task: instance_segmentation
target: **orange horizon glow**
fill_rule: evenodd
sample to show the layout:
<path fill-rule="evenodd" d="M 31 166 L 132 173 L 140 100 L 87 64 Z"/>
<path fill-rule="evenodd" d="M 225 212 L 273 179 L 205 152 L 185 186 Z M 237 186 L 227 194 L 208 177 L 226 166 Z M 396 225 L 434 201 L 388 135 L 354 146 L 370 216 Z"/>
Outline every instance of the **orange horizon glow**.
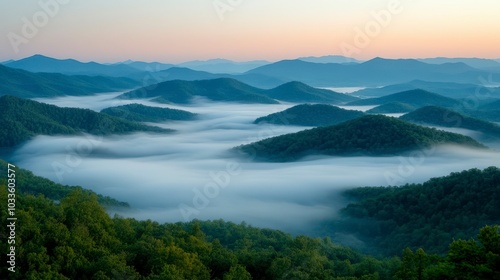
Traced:
<path fill-rule="evenodd" d="M 500 1 L 488 0 L 481 1 L 481 5 L 471 0 L 416 1 L 408 0 L 345 1 L 339 0 L 316 0 L 313 5 L 305 0 L 244 1 L 221 14 L 214 7 L 214 3 L 230 3 L 226 0 L 203 1 L 185 0 L 162 1 L 150 0 L 146 6 L 139 1 L 128 0 L 124 1 L 112 0 L 103 2 L 74 0 L 60 6 L 58 12 L 46 22 L 28 42 L 17 45 L 19 52 L 15 52 L 7 35 L 13 33 L 22 36 L 23 18 L 32 20 L 32 16 L 41 10 L 37 3 L 15 3 L 0 0 L 1 4 L 9 6 L 9 14 L 4 17 L 0 32 L 4 35 L 0 43 L 0 61 L 22 58 L 37 54 L 60 58 L 72 58 L 84 61 L 115 62 L 127 60 L 157 61 L 169 63 L 178 63 L 191 60 L 202 60 L 222 58 L 238 61 L 259 60 L 275 61 L 306 56 L 345 55 L 342 46 L 351 45 L 357 50 L 348 56 L 365 61 L 374 57 L 397 58 L 462 57 L 500 58 L 500 19 L 497 15 L 500 10 Z M 389 23 L 367 36 L 370 43 L 361 46 L 355 42 L 360 30 L 365 34 L 367 26 L 376 22 L 373 13 L 384 13 L 391 3 L 399 3 L 401 12 L 391 14 Z"/>

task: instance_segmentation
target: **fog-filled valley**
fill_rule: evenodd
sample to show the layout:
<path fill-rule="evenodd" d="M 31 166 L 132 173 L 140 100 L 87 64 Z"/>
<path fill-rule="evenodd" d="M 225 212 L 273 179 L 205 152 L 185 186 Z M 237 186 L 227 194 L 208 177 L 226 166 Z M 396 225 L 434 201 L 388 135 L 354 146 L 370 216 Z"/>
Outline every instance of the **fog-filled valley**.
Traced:
<path fill-rule="evenodd" d="M 218 103 L 204 100 L 198 100 L 189 106 L 163 105 L 148 101 L 139 101 L 145 105 L 180 109 L 198 114 L 198 119 L 190 121 L 170 121 L 153 124 L 176 130 L 175 133 L 166 135 L 142 133 L 106 136 L 87 135 L 83 136 L 38 136 L 15 149 L 8 159 L 35 173 L 59 183 L 80 186 L 131 204 L 131 209 L 115 210 L 120 215 L 142 219 L 151 219 L 161 222 L 187 221 L 193 219 L 208 220 L 220 218 L 238 223 L 245 221 L 251 225 L 284 230 L 296 234 L 318 235 L 315 231 L 324 221 L 336 216 L 339 209 L 346 206 L 348 202 L 340 193 L 344 190 L 357 187 L 399 185 L 410 183 L 421 183 L 429 179 L 472 168 L 484 168 L 497 165 L 499 154 L 496 150 L 479 150 L 448 146 L 424 149 L 408 155 L 371 157 L 362 156 L 342 157 L 314 156 L 287 163 L 254 162 L 230 152 L 230 148 L 275 136 L 304 130 L 308 127 L 263 124 L 257 125 L 252 123 L 256 118 L 287 109 L 296 104 L 263 105 L 257 104 Z M 105 108 L 131 103 L 136 101 L 114 99 L 119 93 L 111 93 L 82 97 L 62 97 L 54 99 L 36 99 L 42 102 L 54 104 L 61 107 L 81 107 L 99 111 Z M 365 110 L 372 107 L 354 107 Z M 456 132 L 465 130 L 450 129 Z"/>

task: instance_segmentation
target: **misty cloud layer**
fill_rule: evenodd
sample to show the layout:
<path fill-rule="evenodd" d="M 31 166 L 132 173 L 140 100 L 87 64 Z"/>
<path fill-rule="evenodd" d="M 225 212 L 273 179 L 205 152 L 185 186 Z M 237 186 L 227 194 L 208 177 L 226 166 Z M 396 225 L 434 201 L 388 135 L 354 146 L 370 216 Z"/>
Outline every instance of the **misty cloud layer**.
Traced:
<path fill-rule="evenodd" d="M 78 185 L 129 203 L 133 209 L 119 212 L 120 215 L 166 222 L 184 221 L 186 217 L 190 219 L 223 219 L 238 222 L 244 221 L 255 226 L 276 228 L 298 233 L 306 233 L 310 225 L 332 217 L 347 202 L 338 195 L 340 190 L 361 186 L 380 186 L 395 183 L 419 183 L 431 178 L 470 168 L 483 168 L 498 164 L 499 152 L 477 151 L 453 147 L 440 147 L 434 150 L 421 151 L 403 157 L 327 157 L 311 158 L 292 163 L 257 163 L 230 156 L 227 150 L 235 146 L 248 143 L 272 136 L 299 131 L 305 127 L 265 126 L 251 124 L 255 118 L 286 109 L 295 104 L 265 105 L 251 105 L 208 103 L 189 106 L 166 106 L 144 101 L 143 104 L 176 108 L 200 114 L 200 120 L 185 122 L 167 122 L 160 125 L 177 130 L 174 134 L 164 135 L 139 133 L 123 136 L 100 138 L 96 136 L 60 137 L 39 136 L 17 149 L 10 160 L 38 175 L 63 184 Z M 69 107 L 84 107 L 99 111 L 103 108 L 136 102 L 112 99 L 115 93 L 90 97 L 69 97 L 42 101 Z M 187 214 L 186 209 L 196 210 Z"/>

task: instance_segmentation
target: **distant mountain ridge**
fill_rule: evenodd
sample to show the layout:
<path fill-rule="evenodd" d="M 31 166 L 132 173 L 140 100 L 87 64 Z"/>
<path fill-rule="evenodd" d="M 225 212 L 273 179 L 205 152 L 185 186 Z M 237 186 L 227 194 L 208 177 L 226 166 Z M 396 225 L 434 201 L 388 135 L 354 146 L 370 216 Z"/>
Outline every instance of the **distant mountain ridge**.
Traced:
<path fill-rule="evenodd" d="M 33 56 L 18 60 L 6 63 L 5 66 L 24 70 L 32 72 L 59 73 L 69 75 L 95 75 L 117 77 L 124 77 L 139 72 L 138 69 L 122 64 L 117 64 L 107 65 L 94 62 L 81 62 L 74 59 L 57 59 L 40 55 L 33 55 Z"/>
<path fill-rule="evenodd" d="M 317 63 L 307 62 L 299 60 L 285 60 L 270 64 L 251 70 L 246 73 L 256 73 L 283 80 L 284 81 L 299 81 L 314 86 L 377 86 L 391 84 L 403 83 L 417 79 L 429 81 L 473 83 L 477 83 L 477 77 L 481 75 L 492 74 L 472 67 L 462 63 L 429 64 L 413 59 L 391 59 L 376 58 L 359 64 Z"/>
<path fill-rule="evenodd" d="M 296 161 L 306 156 L 322 155 L 335 156 L 372 156 L 397 155 L 414 150 L 442 144 L 453 144 L 476 148 L 484 148 L 484 146 L 471 138 L 463 135 L 442 131 L 413 124 L 394 118 L 378 115 L 368 115 L 336 125 L 310 129 L 298 132 L 274 137 L 234 148 L 233 151 L 249 156 L 256 160 L 278 162 Z"/>

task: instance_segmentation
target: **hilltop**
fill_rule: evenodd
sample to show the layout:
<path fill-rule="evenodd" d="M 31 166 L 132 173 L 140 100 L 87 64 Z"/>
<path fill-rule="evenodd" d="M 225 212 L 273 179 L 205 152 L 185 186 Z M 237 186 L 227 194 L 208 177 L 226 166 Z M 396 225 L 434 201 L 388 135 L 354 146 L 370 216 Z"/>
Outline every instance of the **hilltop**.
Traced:
<path fill-rule="evenodd" d="M 282 125 L 318 126 L 324 126 L 337 124 L 342 122 L 360 117 L 364 115 L 362 111 L 346 110 L 335 106 L 323 104 L 300 104 L 280 112 L 271 114 L 257 119 L 253 122 L 256 124 L 266 123 Z"/>
<path fill-rule="evenodd" d="M 170 120 L 192 120 L 196 118 L 196 114 L 187 111 L 175 109 L 155 107 L 138 104 L 130 104 L 126 105 L 111 107 L 102 110 L 100 112 L 111 116 L 123 118 L 131 121 L 148 122 L 158 122 Z"/>

